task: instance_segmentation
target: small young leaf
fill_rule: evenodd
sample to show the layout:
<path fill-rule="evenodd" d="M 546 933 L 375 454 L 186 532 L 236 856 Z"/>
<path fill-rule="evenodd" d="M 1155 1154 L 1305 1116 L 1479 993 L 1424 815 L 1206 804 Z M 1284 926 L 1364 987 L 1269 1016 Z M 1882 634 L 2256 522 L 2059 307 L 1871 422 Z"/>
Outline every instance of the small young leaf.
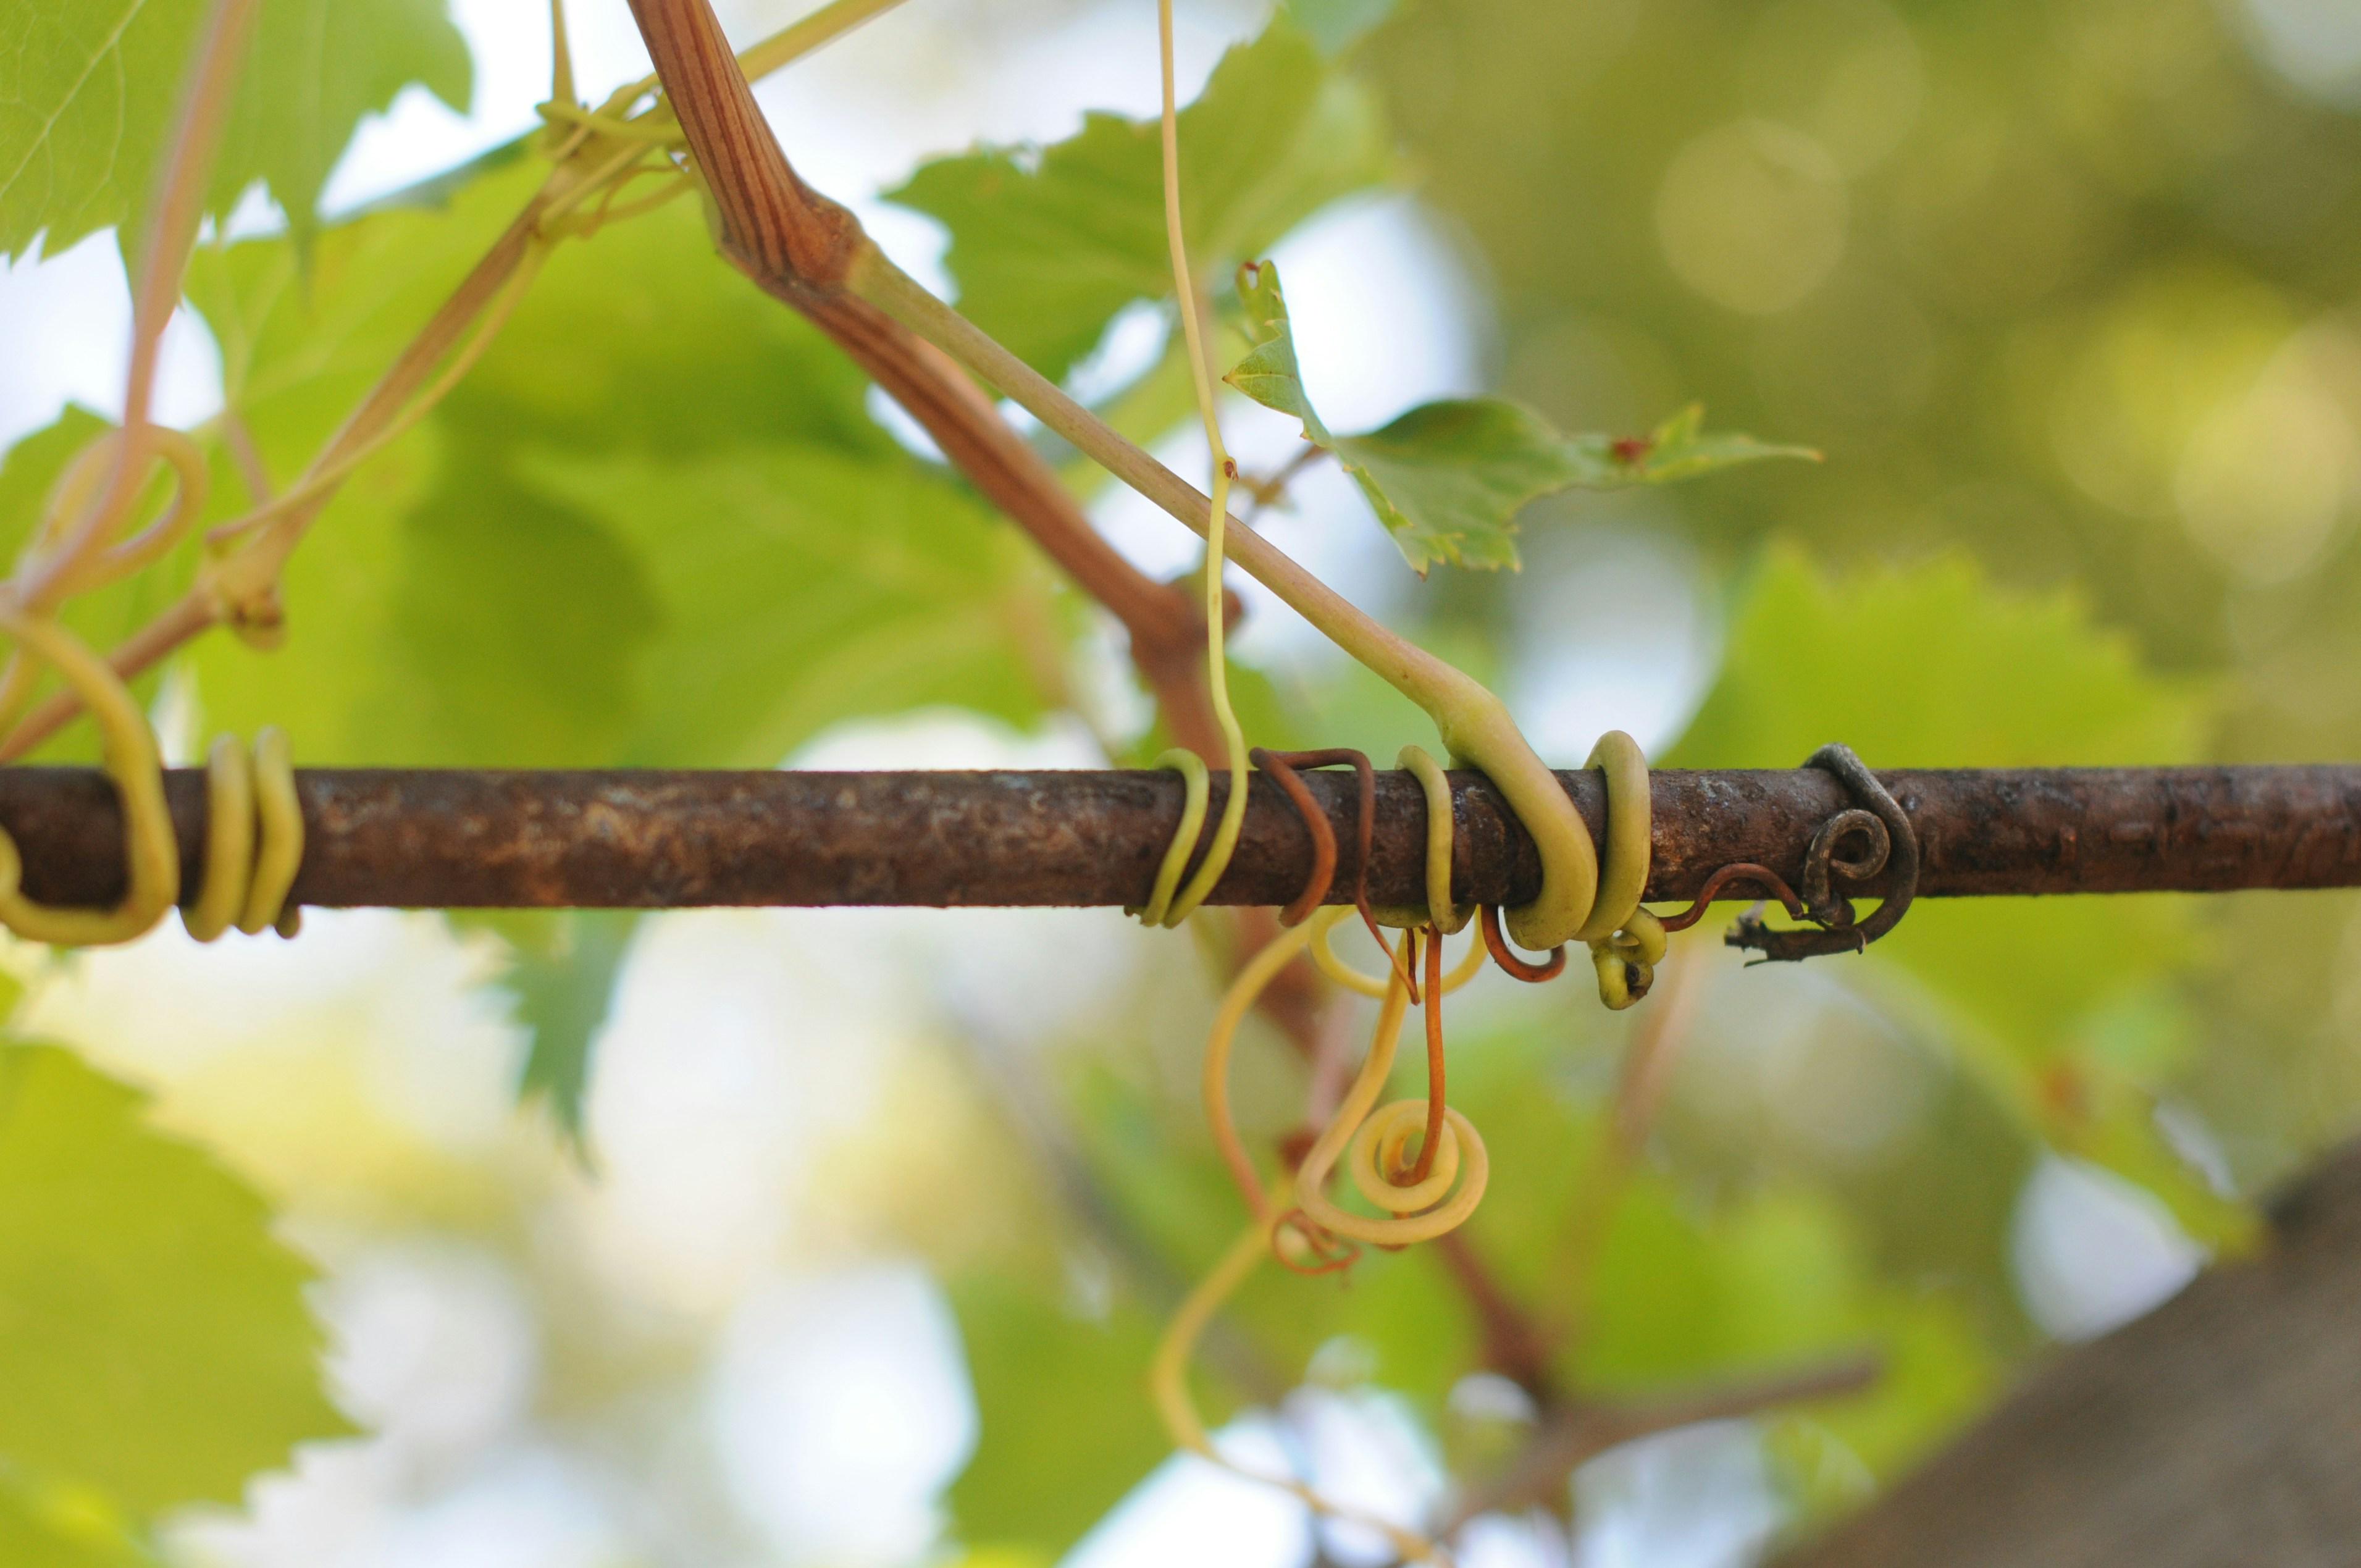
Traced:
<path fill-rule="evenodd" d="M 1333 453 L 1355 478 L 1411 565 L 1422 576 L 1435 561 L 1481 569 L 1517 568 L 1514 516 L 1533 499 L 1569 488 L 1604 489 L 1683 479 L 1728 466 L 1776 457 L 1817 458 L 1811 449 L 1763 443 L 1744 434 L 1703 433 L 1701 408 L 1684 409 L 1647 436 L 1618 439 L 1598 434 L 1565 435 L 1528 407 L 1499 398 L 1446 400 L 1418 406 L 1375 432 L 1340 437 L 1332 433 L 1312 407 L 1302 382 L 1278 269 L 1259 262 L 1246 269 L 1240 292 L 1254 348 L 1224 378 L 1255 401 L 1300 420 L 1305 439 Z"/>
<path fill-rule="evenodd" d="M 1093 112 L 1077 136 L 1046 148 L 986 148 L 926 163 L 887 198 L 937 217 L 952 232 L 947 265 L 959 285 L 960 310 L 1046 375 L 1057 379 L 1096 345 L 1114 314 L 1137 299 L 1163 299 L 1170 292 L 1158 122 Z M 1185 223 L 1193 261 L 1212 279 L 1268 247 L 1326 203 L 1382 181 L 1389 167 L 1378 111 L 1369 93 L 1334 70 L 1302 30 L 1281 18 L 1254 42 L 1231 49 L 1215 69 L 1202 96 L 1179 115 Z"/>
<path fill-rule="evenodd" d="M 120 1508 L 140 1515 L 193 1501 L 236 1502 L 252 1472 L 284 1464 L 293 1444 L 350 1431 L 320 1391 L 321 1333 L 302 1298 L 313 1270 L 274 1239 L 263 1201 L 201 1152 L 145 1124 L 138 1094 L 55 1047 L 0 1044 L 0 1459 L 19 1473 L 98 1490 Z"/>
<path fill-rule="evenodd" d="M 583 1139 L 583 1111 L 596 1034 L 607 1016 L 613 988 L 639 920 L 638 912 L 626 910 L 518 911 L 453 913 L 454 922 L 494 930 L 507 941 L 514 957 L 504 985 L 516 1001 L 516 1019 L 532 1036 L 518 1089 L 520 1102 L 544 1101 L 562 1132 L 580 1149 Z"/>
<path fill-rule="evenodd" d="M 151 192 L 208 9 L 207 0 L 13 0 L 0 21 L 0 258 L 19 255 L 46 232 L 45 252 L 55 255 L 92 231 L 137 222 Z M 208 188 L 207 212 L 224 215 L 256 180 L 264 180 L 300 236 L 313 227 L 317 199 L 363 115 L 386 108 L 406 84 L 419 82 L 462 113 L 470 95 L 471 64 L 464 38 L 447 18 L 445 0 L 263 0 Z"/>

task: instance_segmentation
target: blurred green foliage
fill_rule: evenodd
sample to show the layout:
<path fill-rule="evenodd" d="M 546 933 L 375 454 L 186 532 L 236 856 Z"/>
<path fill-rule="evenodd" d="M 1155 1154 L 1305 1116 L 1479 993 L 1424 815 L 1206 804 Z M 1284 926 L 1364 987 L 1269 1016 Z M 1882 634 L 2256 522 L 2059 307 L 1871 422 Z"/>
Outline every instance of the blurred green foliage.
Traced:
<path fill-rule="evenodd" d="M 1828 461 L 1525 509 L 1528 572 L 1437 576 L 1401 615 L 1407 629 L 1488 681 L 1567 638 L 1550 590 L 1603 544 L 1636 538 L 1678 565 L 1712 623 L 1675 764 L 1786 767 L 1831 739 L 1885 766 L 2331 759 L 2361 746 L 2360 356 L 2349 258 L 2361 247 L 2361 133 L 2346 101 L 2276 73 L 2235 0 L 1302 0 L 1229 55 L 1182 124 L 1196 250 L 1246 352 L 1232 274 L 1336 197 L 1403 180 L 1449 225 L 1498 315 L 1491 346 L 1520 463 L 1574 441 L 1594 465 L 1695 397 L 1727 428 L 1822 448 Z M 1705 999 L 1670 1047 L 1662 1112 L 1634 1155 L 1616 1154 L 1617 1067 L 1634 1025 L 1545 998 L 1475 993 L 1455 1036 L 1452 1095 L 1491 1140 L 1495 1185 L 1466 1242 L 1553 1341 L 1546 1371 L 1563 1398 L 1637 1401 L 1872 1351 L 1884 1369 L 1870 1391 L 1764 1422 L 1800 1510 L 1842 1506 L 1976 1413 L 2039 1345 L 2009 1254 L 2027 1172 L 2068 1156 L 2125 1177 L 2203 1245 L 2237 1245 L 2258 1192 L 2361 1116 L 2361 918 L 2350 895 L 1927 901 L 1873 954 L 1783 973 L 1716 969 L 1708 941 L 1679 949 Z M 821 335 L 723 266 L 686 201 L 561 248 L 460 389 L 343 488 L 287 576 L 288 643 L 269 656 L 216 636 L 180 663 L 210 724 L 286 723 L 313 763 L 768 765 L 833 722 L 949 703 L 1025 725 L 1072 707 L 1091 614 L 967 486 L 876 422 L 862 379 Z M 317 1393 L 301 1265 L 269 1240 L 258 1201 L 193 1152 L 147 1129 L 131 1093 L 49 1047 L 5 1047 L 0 1068 L 0 1558 L 102 1563 L 156 1509 L 211 1497 L 339 1423 Z M 983 1435 L 950 1507 L 975 1564 L 1048 1562 L 1166 1453 L 1138 1383 L 1161 1317 L 1242 1223 L 1197 1108 L 1193 1051 L 1211 1001 L 1193 974 L 1184 994 L 1143 989 L 1120 1030 L 1032 1063 L 1066 1139 L 1028 1168 L 1029 1222 L 932 1245 L 964 1333 Z M 239 154 L 290 206 L 291 232 L 201 249 L 187 291 L 222 347 L 226 412 L 209 427 L 217 522 L 248 507 L 251 469 L 283 488 L 535 189 L 544 168 L 522 146 L 313 234 L 308 207 L 361 108 L 412 77 L 450 96 L 466 82 L 436 6 L 380 1 L 342 18 L 332 93 Z M 1120 311 L 1166 296 L 1153 126 L 1108 114 L 1049 148 L 980 148 L 924 163 L 891 197 L 946 225 L 949 270 L 972 314 L 1052 374 L 1082 361 Z M 1433 1247 L 1365 1257 L 1344 1280 L 1258 1276 L 1208 1352 L 1199 1387 L 1216 1416 L 1270 1401 L 1308 1376 L 1400 1396 L 1467 1480 L 1502 1454 L 1456 1401 L 1486 1341 L 1465 1277 Z M 522 1084 L 576 1134 L 630 917 L 500 918 L 529 1054 Z M 38 133 L 0 107 L 0 251 L 66 238 L 132 211 L 162 121 L 133 116 L 121 161 L 96 159 L 92 105 L 46 75 L 27 81 L 66 109 Z M 1238 672 L 1254 740 L 1392 749 L 1421 735 L 1408 706 L 1367 675 L 1314 668 Z M 1506 524 L 1555 470 L 1448 492 L 1411 559 L 1514 565 Z M 1237 1097 L 1253 1148 L 1268 1151 L 1299 1120 L 1307 1074 L 1275 1036 L 1249 1026 Z M 71 409 L 0 466 L 0 543 L 19 543 L 95 415 Z M 74 609 L 75 626 L 111 643 L 188 582 L 195 552 Z M 1172 351 L 1109 406 L 1143 440 L 1186 422 L 1185 378 Z M 122 38 L 148 115 L 176 79 L 163 30 L 191 7 L 152 6 Z"/>

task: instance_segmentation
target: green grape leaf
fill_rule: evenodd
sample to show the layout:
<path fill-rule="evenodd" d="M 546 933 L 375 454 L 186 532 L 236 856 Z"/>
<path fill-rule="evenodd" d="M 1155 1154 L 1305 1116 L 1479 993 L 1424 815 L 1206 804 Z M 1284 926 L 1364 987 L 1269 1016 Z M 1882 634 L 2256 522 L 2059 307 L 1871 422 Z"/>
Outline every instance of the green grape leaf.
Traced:
<path fill-rule="evenodd" d="M 350 1431 L 320 1391 L 322 1333 L 302 1299 L 312 1268 L 273 1238 L 264 1201 L 201 1152 L 145 1124 L 138 1094 L 53 1046 L 0 1045 L 0 1457 L 20 1473 L 98 1490 L 121 1508 L 141 1515 L 194 1501 L 236 1502 L 253 1471 L 284 1464 L 293 1444 Z"/>
<path fill-rule="evenodd" d="M 38 238 L 52 256 L 94 230 L 137 223 L 150 198 L 209 5 L 203 0 L 16 0 L 0 20 L 0 59 L 9 63 L 0 85 L 0 258 L 22 254 Z M 464 38 L 447 17 L 445 0 L 263 0 L 209 183 L 206 211 L 224 216 L 255 181 L 264 181 L 299 236 L 313 227 L 316 201 L 363 115 L 386 108 L 404 85 L 418 82 L 463 113 L 471 91 L 471 64 Z"/>
<path fill-rule="evenodd" d="M 950 1282 L 950 1298 L 958 1317 L 980 1420 L 975 1453 L 949 1493 L 959 1535 L 972 1541 L 1064 1552 L 1166 1456 L 1171 1448 L 1141 1385 L 1161 1326 L 1139 1307 L 1119 1298 L 1102 1318 L 1093 1319 L 1062 1305 L 1035 1283 L 978 1269 Z"/>
<path fill-rule="evenodd" d="M 1166 299 L 1171 287 L 1162 203 L 1160 139 L 1157 122 L 1093 112 L 1078 135 L 1047 148 L 984 148 L 924 164 L 887 199 L 937 217 L 951 231 L 946 264 L 959 286 L 960 310 L 1046 375 L 1057 379 L 1094 347 L 1114 314 L 1134 301 Z M 1384 181 L 1389 170 L 1385 135 L 1373 94 L 1333 68 L 1305 32 L 1281 18 L 1256 40 L 1225 53 L 1200 97 L 1179 115 L 1184 223 L 1192 261 L 1207 277 L 1223 278 L 1239 262 L 1261 253 L 1322 205 Z"/>
<path fill-rule="evenodd" d="M 1839 1363 L 1864 1352 L 1875 1357 L 1880 1375 L 1865 1390 L 1817 1402 L 1809 1412 L 1878 1475 L 1892 1475 L 1982 1409 L 1997 1384 L 1999 1366 L 1965 1312 L 1940 1298 L 1914 1292 L 1879 1278 L 1842 1211 L 1826 1197 L 1794 1188 L 1767 1189 L 1702 1215 L 1662 1178 L 1642 1173 L 1615 1211 L 1598 1261 L 1587 1332 L 1565 1369 L 1580 1387 L 1660 1398 L 1668 1387 L 1712 1386 L 1735 1376 L 1767 1376 Z"/>
<path fill-rule="evenodd" d="M 528 159 L 487 163 L 441 207 L 386 207 L 324 230 L 303 258 L 288 237 L 258 238 L 197 250 L 186 288 L 222 350 L 225 424 L 236 424 L 272 488 L 282 490 L 299 476 L 537 189 L 545 171 Z M 304 763 L 384 762 L 379 720 L 401 726 L 411 711 L 388 654 L 398 650 L 391 588 L 401 581 L 410 551 L 402 521 L 438 482 L 445 444 L 433 421 L 368 458 L 334 495 L 281 578 L 288 616 L 283 646 L 265 655 L 227 636 L 201 639 L 187 653 L 209 722 L 247 732 L 269 723 L 287 728 Z M 241 468 L 225 449 L 217 453 L 211 522 L 220 522 L 256 504 Z"/>
<path fill-rule="evenodd" d="M 1302 381 L 1278 269 L 1267 261 L 1247 268 L 1240 288 L 1252 349 L 1224 379 L 1255 401 L 1301 421 L 1305 440 L 1333 454 L 1353 477 L 1409 564 L 1422 576 L 1436 561 L 1478 569 L 1518 568 L 1515 514 L 1541 496 L 1572 488 L 1607 489 L 1685 479 L 1733 466 L 1773 458 L 1817 458 L 1811 449 L 1764 443 L 1742 434 L 1703 432 L 1701 409 L 1693 406 L 1675 415 L 1648 435 L 1618 439 L 1600 434 L 1565 435 L 1532 409 L 1502 398 L 1452 399 L 1420 405 L 1377 430 L 1356 435 L 1335 436 L 1313 409 Z"/>
<path fill-rule="evenodd" d="M 671 540 L 671 525 L 627 542 L 591 514 L 518 480 L 524 455 L 671 453 L 799 437 L 868 458 L 888 471 L 922 472 L 867 416 L 862 378 L 818 333 L 717 262 L 695 205 L 682 202 L 557 249 L 466 382 L 424 426 L 369 460 L 325 512 L 286 576 L 287 646 L 265 656 L 226 639 L 209 640 L 195 655 L 207 715 L 242 729 L 285 722 L 305 762 L 589 765 L 620 761 L 642 727 L 662 613 L 641 543 Z M 209 258 L 197 298 L 223 341 L 230 398 L 279 483 L 299 469 L 537 188 L 545 172 L 533 159 L 485 167 L 442 208 L 383 208 L 322 235 L 308 289 L 287 240 L 250 241 Z M 675 517 L 689 536 L 705 525 Z"/>
<path fill-rule="evenodd" d="M 817 329 L 718 260 L 697 202 L 686 198 L 555 249 L 510 321 L 448 405 L 453 420 L 496 430 L 517 448 L 562 446 L 606 455 L 623 451 L 667 455 L 777 441 L 804 442 L 884 459 L 900 451 L 867 411 L 868 379 Z"/>
<path fill-rule="evenodd" d="M 818 447 L 774 447 L 671 464 L 639 458 L 544 457 L 527 462 L 523 475 L 537 493 L 598 521 L 644 565 L 661 624 L 638 668 L 647 701 L 622 754 L 627 762 L 677 765 L 771 766 L 822 727 L 847 718 L 952 703 L 1024 724 L 1039 715 L 1044 700 L 1025 650 L 1061 646 L 1064 634 L 1040 568 L 1020 536 L 975 500 L 909 461 L 873 462 Z"/>
<path fill-rule="evenodd" d="M 1386 19 L 1395 10 L 1395 0 L 1287 0 L 1282 11 L 1331 59 L 1342 54 Z"/>
<path fill-rule="evenodd" d="M 49 1495 L 10 1485 L 7 1476 L 0 1474 L 0 1561 L 14 1568 L 140 1568 L 155 1560 L 137 1548 L 108 1516 L 103 1503 L 86 1497 Z"/>
<path fill-rule="evenodd" d="M 254 442 L 274 485 L 286 486 L 313 455 L 540 188 L 547 167 L 527 157 L 479 159 L 476 176 L 437 204 L 381 206 L 321 231 L 305 258 L 285 236 L 201 246 L 192 257 L 184 290 L 220 347 L 225 413 L 236 417 Z M 224 507 L 250 504 L 241 485 L 221 499 Z"/>
<path fill-rule="evenodd" d="M 1839 576 L 1822 569 L 1796 545 L 1771 547 L 1741 596 L 1718 681 L 1680 742 L 1671 766 L 1793 768 L 1820 744 L 1841 739 L 1874 767 L 2173 764 L 2196 759 L 2213 708 L 2207 686 L 2147 672 L 2128 637 L 2094 626 L 2088 609 L 2070 594 L 2025 595 L 1995 587 L 1971 558 L 1954 554 L 1904 568 L 1868 568 Z"/>
<path fill-rule="evenodd" d="M 1964 555 L 1832 576 L 1792 546 L 1774 546 L 1759 567 L 1734 619 L 1720 677 L 1669 762 L 1674 765 L 1794 767 L 1821 743 L 1841 739 L 1874 767 L 2175 764 L 2197 759 L 2213 710 L 2210 687 L 2146 671 L 2127 638 L 2094 626 L 2085 607 L 2068 595 L 2026 596 L 1999 589 Z M 2234 1234 L 2244 1222 L 2162 1145 L 2134 1089 L 2141 1061 L 2111 1039 L 2110 1021 L 2180 973 L 2197 947 L 2191 903 L 2186 896 L 1923 900 L 1872 954 L 1872 974 L 1900 972 L 1932 994 L 1946 1016 L 1936 1027 L 2026 1129 L 2150 1186 L 2201 1235 Z"/>

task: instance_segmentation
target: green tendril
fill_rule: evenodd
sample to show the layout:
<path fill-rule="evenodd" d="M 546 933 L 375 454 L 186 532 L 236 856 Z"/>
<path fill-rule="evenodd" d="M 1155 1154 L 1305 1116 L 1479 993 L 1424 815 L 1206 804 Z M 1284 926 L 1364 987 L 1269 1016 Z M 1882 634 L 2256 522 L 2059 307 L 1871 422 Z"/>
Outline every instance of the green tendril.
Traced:
<path fill-rule="evenodd" d="M 61 623 L 13 611 L 0 611 L 0 630 L 16 641 L 22 668 L 33 667 L 26 656 L 57 669 L 99 726 L 104 763 L 116 788 L 125 823 L 126 895 L 111 910 L 93 910 L 41 905 L 22 894 L 23 858 L 13 838 L 0 829 L 0 925 L 20 938 L 60 946 L 102 946 L 133 941 L 151 930 L 178 900 L 182 883 L 178 841 L 164 795 L 160 757 L 150 725 L 116 672 Z M 234 923 L 251 935 L 274 927 L 293 936 L 300 916 L 285 903 L 302 857 L 303 831 L 286 736 L 275 729 L 264 730 L 251 757 L 230 737 L 215 741 L 208 763 L 205 880 L 183 921 L 192 937 L 209 942 Z"/>
<path fill-rule="evenodd" d="M 1607 786 L 1608 819 L 1603 850 L 1595 848 L 1562 785 L 1549 773 L 1550 790 L 1573 817 L 1588 868 L 1588 898 L 1563 940 L 1583 940 L 1591 949 L 1602 1002 L 1612 1010 L 1625 1009 L 1645 995 L 1669 940 L 1657 917 L 1640 907 L 1652 863 L 1652 815 L 1650 774 L 1644 754 L 1628 733 L 1611 730 L 1600 738 L 1584 765 L 1599 770 Z M 1476 909 L 1457 907 L 1450 901 L 1455 819 L 1449 779 L 1433 757 L 1418 746 L 1408 746 L 1400 752 L 1400 764 L 1417 777 L 1425 796 L 1428 829 L 1424 862 L 1426 906 L 1380 910 L 1385 924 L 1413 927 L 1431 925 L 1444 932 L 1463 928 Z M 1527 947 L 1539 946 L 1516 927 L 1513 909 L 1510 930 Z M 1574 878 L 1555 890 L 1561 894 L 1580 882 Z"/>
<path fill-rule="evenodd" d="M 1422 747 L 1408 745 L 1399 753 L 1398 765 L 1411 773 L 1422 788 L 1429 824 L 1424 869 L 1426 901 L 1423 907 L 1379 910 L 1380 923 L 1403 927 L 1431 926 L 1446 935 L 1465 928 L 1477 910 L 1473 904 L 1461 908 L 1452 902 L 1451 892 L 1455 831 L 1454 806 L 1449 780 L 1440 763 Z"/>
<path fill-rule="evenodd" d="M 1161 861 L 1148 903 L 1132 911 L 1146 926 L 1169 927 L 1180 923 L 1172 915 L 1174 894 L 1198 840 L 1206 814 L 1209 794 L 1209 772 L 1201 757 L 1185 748 L 1170 748 L 1155 760 L 1154 768 L 1181 773 L 1186 789 L 1182 816 Z"/>
<path fill-rule="evenodd" d="M 1246 740 L 1228 693 L 1224 643 L 1226 610 L 1223 587 L 1228 498 L 1233 466 L 1223 440 L 1206 345 L 1199 291 L 1188 258 L 1183 228 L 1176 107 L 1170 42 L 1170 0 L 1160 0 L 1163 51 L 1162 176 L 1169 253 L 1196 403 L 1210 449 L 1212 473 L 1203 578 L 1208 693 L 1225 746 L 1230 780 L 1224 810 L 1213 839 L 1195 874 L 1164 912 L 1160 924 L 1176 926 L 1201 906 L 1229 865 L 1243 825 L 1250 762 Z M 1166 860 L 1167 869 L 1193 844 L 1202 811 L 1194 820 L 1186 816 Z"/>

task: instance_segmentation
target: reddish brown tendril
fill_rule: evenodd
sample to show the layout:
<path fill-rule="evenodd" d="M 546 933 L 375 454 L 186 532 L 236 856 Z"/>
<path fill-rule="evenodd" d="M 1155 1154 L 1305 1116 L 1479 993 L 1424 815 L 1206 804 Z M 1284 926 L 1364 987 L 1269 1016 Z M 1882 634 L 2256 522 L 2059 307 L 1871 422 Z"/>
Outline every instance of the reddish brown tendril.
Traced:
<path fill-rule="evenodd" d="M 1272 1253 L 1280 1265 L 1296 1273 L 1313 1276 L 1347 1270 L 1357 1259 L 1361 1251 L 1358 1244 L 1341 1237 L 1313 1223 L 1301 1207 L 1286 1211 L 1272 1226 Z M 1279 1233 L 1292 1228 L 1302 1240 L 1310 1257 L 1301 1261 L 1290 1257 L 1278 1243 Z"/>
<path fill-rule="evenodd" d="M 1429 925 L 1424 932 L 1425 989 L 1424 1016 L 1428 1081 L 1425 1123 L 1422 1146 L 1412 1165 L 1395 1180 L 1397 1186 L 1414 1186 L 1427 1179 L 1434 1161 L 1444 1130 L 1445 1107 L 1444 1088 L 1445 1070 L 1442 1014 L 1442 936 L 1438 927 Z"/>
<path fill-rule="evenodd" d="M 1763 865 L 1751 862 L 1736 862 L 1720 867 L 1708 877 L 1691 907 L 1678 916 L 1662 917 L 1660 922 L 1666 932 L 1676 932 L 1696 925 L 1730 883 L 1741 881 L 1753 883 L 1759 892 L 1778 899 L 1792 918 L 1801 921 L 1809 917 L 1804 903 L 1777 874 Z"/>
<path fill-rule="evenodd" d="M 1281 926 L 1290 927 L 1300 925 L 1324 899 L 1333 881 L 1338 851 L 1333 828 L 1301 778 L 1281 756 L 1257 746 L 1248 751 L 1254 765 L 1270 776 L 1293 805 L 1313 843 L 1313 867 L 1301 893 L 1279 914 Z"/>
<path fill-rule="evenodd" d="M 1413 971 L 1382 935 L 1367 894 L 1367 877 L 1373 849 L 1376 811 L 1376 774 L 1366 753 L 1347 748 L 1281 752 L 1255 747 L 1249 754 L 1255 764 L 1279 783 L 1313 838 L 1315 860 L 1312 879 L 1279 917 L 1284 925 L 1294 926 L 1323 902 L 1333 881 L 1336 853 L 1333 828 L 1294 770 L 1351 764 L 1358 781 L 1356 839 L 1357 856 L 1353 901 L 1367 928 L 1403 982 L 1413 1005 L 1422 1000 Z"/>
<path fill-rule="evenodd" d="M 1501 930 L 1499 910 L 1496 906 L 1485 905 L 1480 909 L 1480 921 L 1483 938 L 1493 960 L 1502 970 L 1520 981 L 1539 983 L 1554 979 L 1565 968 L 1566 955 L 1564 945 L 1552 948 L 1546 961 L 1537 964 L 1522 959 L 1509 946 Z"/>

